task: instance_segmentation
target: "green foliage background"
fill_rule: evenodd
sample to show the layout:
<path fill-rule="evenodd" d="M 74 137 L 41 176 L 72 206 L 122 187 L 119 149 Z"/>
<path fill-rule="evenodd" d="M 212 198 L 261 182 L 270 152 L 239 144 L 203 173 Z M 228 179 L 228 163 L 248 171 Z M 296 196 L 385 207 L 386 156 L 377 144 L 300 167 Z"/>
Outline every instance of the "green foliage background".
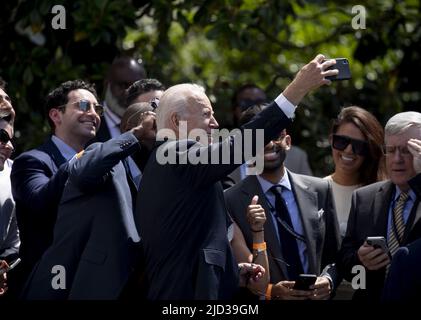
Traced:
<path fill-rule="evenodd" d="M 95 82 L 100 93 L 107 67 L 118 52 L 126 51 L 143 60 L 149 76 L 159 79 L 168 86 L 180 82 L 195 82 L 204 86 L 214 105 L 217 118 L 222 126 L 230 124 L 230 99 L 235 88 L 246 82 L 254 82 L 263 87 L 271 98 L 275 98 L 300 67 L 320 52 L 329 57 L 347 57 L 350 62 L 353 79 L 331 85 L 314 92 L 304 100 L 291 130 L 293 142 L 307 150 L 315 175 L 325 175 L 332 170 L 328 134 L 331 119 L 337 114 L 342 106 L 356 104 L 364 107 L 375 114 L 383 124 L 394 113 L 406 110 L 421 110 L 421 93 L 418 80 L 421 68 L 421 24 L 420 1 L 374 0 L 366 3 L 366 29 L 354 30 L 351 24 L 353 18 L 352 7 L 359 4 L 352 1 L 288 1 L 238 0 L 202 1 L 176 0 L 171 1 L 107 0 L 84 1 L 80 0 L 10 0 L 3 3 L 0 13 L 0 74 L 9 84 L 7 89 L 17 111 L 16 136 L 17 154 L 41 143 L 49 131 L 43 112 L 43 97 L 61 82 L 71 79 L 80 78 Z M 50 24 L 54 16 L 50 9 L 58 3 L 66 8 L 66 30 L 54 30 Z M 36 44 L 33 39 L 41 36 L 46 41 Z"/>

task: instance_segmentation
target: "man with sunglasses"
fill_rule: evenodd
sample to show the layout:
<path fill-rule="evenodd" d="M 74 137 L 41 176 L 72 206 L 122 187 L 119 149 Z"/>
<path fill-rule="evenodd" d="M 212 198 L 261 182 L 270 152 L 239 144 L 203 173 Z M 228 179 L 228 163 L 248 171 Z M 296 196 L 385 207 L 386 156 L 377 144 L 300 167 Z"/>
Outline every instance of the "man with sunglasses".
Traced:
<path fill-rule="evenodd" d="M 385 127 L 385 144 L 383 148 L 389 180 L 376 183 L 363 187 L 354 191 L 346 235 L 343 241 L 340 256 L 339 266 L 347 280 L 351 281 L 356 274 L 352 272 L 354 266 L 363 266 L 366 273 L 366 280 L 365 287 L 355 291 L 353 299 L 358 300 L 380 300 L 385 278 L 388 272 L 390 261 L 399 248 L 421 237 L 421 207 L 419 203 L 420 198 L 421 164 L 419 141 L 421 137 L 421 113 L 415 112 L 403 112 L 395 115 L 387 123 Z M 367 244 L 367 237 L 384 237 L 388 247 L 387 252 L 383 248 Z M 337 147 L 342 147 L 346 143 L 352 143 L 355 152 L 363 152 L 363 146 L 352 141 L 336 140 Z"/>
<path fill-rule="evenodd" d="M 22 261 L 20 265 L 20 274 L 16 281 L 16 294 L 21 289 L 33 267 L 51 243 L 53 234 L 53 227 L 56 221 L 57 207 L 63 191 L 64 186 L 68 176 L 68 161 L 85 147 L 86 143 L 94 137 L 100 124 L 100 116 L 103 108 L 98 104 L 96 91 L 93 86 L 81 80 L 66 81 L 49 93 L 46 99 L 46 109 L 47 117 L 52 133 L 42 145 L 24 153 L 15 159 L 11 174 L 12 190 L 16 203 L 16 213 L 22 242 L 20 250 Z"/>
<path fill-rule="evenodd" d="M 340 244 L 340 240 L 337 221 L 330 184 L 325 180 L 314 177 L 296 174 L 287 169 L 284 164 L 287 153 L 291 147 L 291 137 L 287 134 L 286 130 L 282 130 L 277 137 L 269 142 L 264 148 L 264 169 L 261 175 L 250 175 L 225 192 L 225 197 L 228 211 L 240 228 L 251 253 L 253 246 L 252 238 L 255 233 L 263 233 L 267 247 L 271 285 L 271 292 L 267 298 L 286 300 L 300 300 L 311 299 L 318 300 L 330 298 L 334 286 L 338 285 L 338 278 L 334 264 Z M 260 198 L 259 203 L 266 212 L 266 224 L 259 230 L 251 230 L 247 219 L 246 212 L 251 200 L 256 195 Z M 299 273 L 308 273 L 318 275 L 315 286 L 307 291 L 293 289 Z M 255 105 L 243 113 L 240 122 L 241 126 L 247 123 L 265 107 Z M 286 204 L 287 215 L 283 215 L 277 201 L 278 196 L 272 189 L 278 185 L 282 190 L 281 195 Z"/>
<path fill-rule="evenodd" d="M 142 294 L 138 286 L 140 276 L 128 282 L 129 277 L 140 259 L 141 251 L 140 237 L 134 223 L 133 210 L 139 182 L 130 176 L 127 158 L 142 149 L 146 149 L 147 141 L 155 141 L 155 116 L 149 103 L 145 103 L 147 107 L 135 108 L 134 113 L 130 107 L 123 116 L 123 134 L 106 142 L 92 144 L 69 161 L 69 177 L 63 191 L 63 195 L 57 211 L 57 219 L 54 229 L 54 242 L 45 252 L 33 270 L 21 298 L 30 300 L 99 299 L 135 298 L 140 299 Z M 54 275 L 50 272 L 55 265 L 64 266 L 66 273 L 66 287 L 56 290 L 50 285 Z"/>
<path fill-rule="evenodd" d="M 19 234 L 15 212 L 15 203 L 12 196 L 11 188 L 10 175 L 13 161 L 9 159 L 14 149 L 10 138 L 13 137 L 13 124 L 15 116 L 15 112 L 12 106 L 10 98 L 5 91 L 5 84 L 0 77 L 0 264 L 1 268 L 5 267 L 18 257 L 20 242 Z M 7 291 L 6 274 L 0 275 L 0 296 L 4 295 Z"/>

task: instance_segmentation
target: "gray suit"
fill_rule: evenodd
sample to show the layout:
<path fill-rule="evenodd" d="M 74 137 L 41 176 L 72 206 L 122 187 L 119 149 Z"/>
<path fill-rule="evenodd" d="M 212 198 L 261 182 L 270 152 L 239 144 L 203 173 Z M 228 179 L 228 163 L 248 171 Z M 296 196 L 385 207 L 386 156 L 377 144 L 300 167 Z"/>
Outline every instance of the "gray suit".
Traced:
<path fill-rule="evenodd" d="M 319 275 L 324 267 L 336 286 L 338 278 L 336 272 L 336 268 L 330 264 L 335 262 L 336 256 L 340 243 L 337 218 L 330 185 L 327 181 L 319 178 L 295 174 L 288 170 L 289 177 L 303 225 L 308 255 L 309 267 L 309 272 Z M 225 192 L 227 207 L 229 212 L 244 234 L 248 247 L 252 249 L 252 235 L 246 217 L 246 210 L 254 194 L 259 196 L 259 201 L 268 216 L 271 211 L 260 184 L 255 176 L 249 176 Z M 265 227 L 265 240 L 267 244 L 271 282 L 275 283 L 286 279 L 287 270 L 285 264 L 280 260 L 284 260 L 280 243 L 277 237 L 276 230 L 271 218 L 267 216 Z"/>

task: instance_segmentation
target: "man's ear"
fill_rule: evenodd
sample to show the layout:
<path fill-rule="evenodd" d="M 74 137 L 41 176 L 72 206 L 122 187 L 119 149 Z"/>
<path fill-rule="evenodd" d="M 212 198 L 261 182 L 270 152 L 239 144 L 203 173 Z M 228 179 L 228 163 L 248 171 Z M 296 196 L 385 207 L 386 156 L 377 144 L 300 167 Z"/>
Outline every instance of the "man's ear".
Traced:
<path fill-rule="evenodd" d="M 50 109 L 48 114 L 50 118 L 56 127 L 62 123 L 62 118 L 61 120 L 62 114 L 58 109 L 53 108 L 51 109 Z"/>
<path fill-rule="evenodd" d="M 291 146 L 291 139 L 290 135 L 286 135 L 284 139 L 285 145 L 285 149 L 286 151 L 290 150 Z"/>
<path fill-rule="evenodd" d="M 175 112 L 171 114 L 170 119 L 171 126 L 178 129 L 179 127 L 179 117 L 177 113 Z"/>

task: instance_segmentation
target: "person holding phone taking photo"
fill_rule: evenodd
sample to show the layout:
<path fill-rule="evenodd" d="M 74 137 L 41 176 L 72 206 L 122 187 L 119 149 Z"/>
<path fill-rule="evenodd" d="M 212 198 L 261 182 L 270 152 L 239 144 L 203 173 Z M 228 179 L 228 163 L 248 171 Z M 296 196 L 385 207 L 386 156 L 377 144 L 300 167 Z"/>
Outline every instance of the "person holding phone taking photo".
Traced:
<path fill-rule="evenodd" d="M 403 112 L 397 114 L 390 119 L 385 126 L 385 138 L 383 148 L 386 160 L 386 169 L 390 180 L 375 183 L 359 189 L 352 194 L 352 203 L 346 235 L 343 241 L 338 264 L 345 278 L 350 282 L 355 275 L 352 270 L 355 265 L 363 265 L 366 271 L 366 288 L 356 290 L 352 299 L 371 301 L 380 299 L 384 284 L 385 277 L 391 260 L 388 254 L 383 248 L 367 243 L 367 237 L 384 237 L 387 241 L 387 245 L 392 258 L 399 248 L 421 237 L 421 216 L 418 212 L 420 196 L 419 188 L 421 179 L 421 152 L 414 148 L 421 139 L 421 112 Z"/>

